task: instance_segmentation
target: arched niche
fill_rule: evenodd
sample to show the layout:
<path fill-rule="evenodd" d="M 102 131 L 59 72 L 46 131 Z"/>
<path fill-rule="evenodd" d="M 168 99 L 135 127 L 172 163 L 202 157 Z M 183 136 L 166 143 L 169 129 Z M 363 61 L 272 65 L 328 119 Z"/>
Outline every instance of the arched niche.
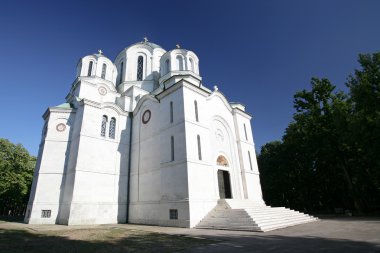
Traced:
<path fill-rule="evenodd" d="M 225 156 L 221 155 L 220 154 L 217 158 L 216 162 L 218 166 L 229 167 L 229 163 Z"/>

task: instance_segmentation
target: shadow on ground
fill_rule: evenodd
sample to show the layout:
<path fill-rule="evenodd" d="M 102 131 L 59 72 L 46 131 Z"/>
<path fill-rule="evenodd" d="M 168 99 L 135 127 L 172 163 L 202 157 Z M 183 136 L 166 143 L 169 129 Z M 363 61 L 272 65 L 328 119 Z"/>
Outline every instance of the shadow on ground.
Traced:
<path fill-rule="evenodd" d="M 255 236 L 243 235 L 238 236 L 232 236 L 229 238 L 213 238 L 221 240 L 219 241 L 221 242 L 182 251 L 187 253 L 190 252 L 251 252 L 259 253 L 266 252 L 273 252 L 306 253 L 314 252 L 341 253 L 376 252 L 380 252 L 380 246 L 375 243 L 364 242 L 341 239 L 336 239 L 316 237 L 307 236 L 303 237 L 296 237 L 273 235 L 268 236 L 253 235 Z M 213 239 L 212 235 L 206 238 Z"/>
<path fill-rule="evenodd" d="M 85 253 L 89 252 L 93 253 L 124 252 L 174 252 L 179 251 L 214 242 L 210 240 L 205 240 L 175 235 L 170 235 L 130 230 L 119 229 L 107 229 L 103 231 L 83 229 L 76 230 L 68 236 L 65 236 L 71 231 L 50 231 L 49 234 L 30 232 L 26 230 L 0 229 L 0 253 L 36 252 L 41 253 L 64 253 Z M 83 233 L 87 234 L 83 239 Z M 78 239 L 71 237 L 78 237 Z"/>
<path fill-rule="evenodd" d="M 227 252 L 334 252 L 379 252 L 380 248 L 375 244 L 367 242 L 362 242 L 338 239 L 330 239 L 315 237 L 293 237 L 274 235 L 269 236 L 251 235 L 232 235 L 226 238 L 208 236 L 206 240 L 175 235 L 171 235 L 138 231 L 119 229 L 109 229 L 104 233 L 97 231 L 86 230 L 87 236 L 93 234 L 91 240 L 84 240 L 79 237 L 84 233 L 80 230 L 75 230 L 75 233 L 68 236 L 64 235 L 69 231 L 55 231 L 56 234 L 44 234 L 20 230 L 0 229 L 0 252 L 3 253 L 35 252 L 44 253 L 52 252 L 56 253 L 71 252 L 85 253 L 89 252 L 93 253 L 124 252 Z M 73 236 L 80 239 L 73 238 Z"/>

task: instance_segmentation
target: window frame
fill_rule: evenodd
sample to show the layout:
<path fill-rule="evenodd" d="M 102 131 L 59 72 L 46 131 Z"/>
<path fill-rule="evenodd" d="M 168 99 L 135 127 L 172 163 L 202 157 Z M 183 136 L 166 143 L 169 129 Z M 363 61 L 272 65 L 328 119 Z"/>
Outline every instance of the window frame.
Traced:
<path fill-rule="evenodd" d="M 173 123 L 174 121 L 174 114 L 173 101 L 170 101 L 170 123 Z"/>
<path fill-rule="evenodd" d="M 110 139 L 115 139 L 116 135 L 116 119 L 115 117 L 111 117 L 110 123 L 109 126 L 109 132 L 108 130 L 109 135 L 108 135 Z"/>
<path fill-rule="evenodd" d="M 247 132 L 246 125 L 247 124 L 243 123 L 245 136 L 245 138 L 248 142 L 248 137 Z"/>
<path fill-rule="evenodd" d="M 89 61 L 88 71 L 87 76 L 90 76 L 88 77 L 92 76 L 93 62 L 94 61 Z"/>
<path fill-rule="evenodd" d="M 106 63 L 103 63 L 102 66 L 101 78 L 104 79 L 105 79 L 106 75 L 107 65 Z"/>
<path fill-rule="evenodd" d="M 103 115 L 102 117 L 101 128 L 100 136 L 102 137 L 106 137 L 107 129 L 108 119 L 107 115 Z"/>
<path fill-rule="evenodd" d="M 194 100 L 194 106 L 195 114 L 195 118 L 196 122 L 199 122 L 199 119 L 198 106 L 197 100 Z"/>
<path fill-rule="evenodd" d="M 123 77 L 124 63 L 125 62 L 121 61 L 120 66 L 120 72 L 119 83 L 120 85 L 123 81 Z"/>
<path fill-rule="evenodd" d="M 201 160 L 202 160 L 202 154 L 201 143 L 201 139 L 199 134 L 198 133 L 197 138 L 198 153 L 198 159 Z"/>
<path fill-rule="evenodd" d="M 171 136 L 170 140 L 171 144 L 170 142 L 171 150 L 171 161 L 174 161 L 175 159 L 175 155 L 174 150 L 175 146 L 174 141 L 174 136 Z"/>
<path fill-rule="evenodd" d="M 250 151 L 248 151 L 248 156 L 250 168 L 251 171 L 253 171 L 252 163 Z"/>
<path fill-rule="evenodd" d="M 137 69 L 137 76 L 136 74 L 137 81 L 142 81 L 144 76 L 144 57 L 141 55 L 139 55 L 137 59 L 137 66 L 136 71 Z"/>

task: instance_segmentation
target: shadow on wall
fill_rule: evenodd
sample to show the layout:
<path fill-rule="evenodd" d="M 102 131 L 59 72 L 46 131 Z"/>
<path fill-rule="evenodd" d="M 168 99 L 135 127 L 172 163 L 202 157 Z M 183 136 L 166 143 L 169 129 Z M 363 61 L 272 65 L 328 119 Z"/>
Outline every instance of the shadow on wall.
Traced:
<path fill-rule="evenodd" d="M 127 120 L 126 129 L 122 130 L 120 134 L 120 141 L 118 149 L 118 152 L 120 156 L 120 164 L 118 165 L 120 170 L 119 176 L 118 187 L 118 206 L 117 223 L 126 223 L 126 217 L 128 210 L 127 211 L 128 187 L 128 175 L 130 154 L 129 150 L 130 140 L 130 129 L 132 120 L 129 114 Z"/>
<path fill-rule="evenodd" d="M 68 118 L 66 123 L 69 127 L 70 125 L 70 130 L 68 138 L 69 141 L 66 149 L 65 154 L 64 169 L 61 181 L 60 190 L 59 202 L 58 211 L 55 224 L 67 224 L 68 222 L 68 216 L 69 208 L 70 208 L 68 205 L 64 206 L 65 197 L 67 198 L 69 196 L 65 196 L 65 189 L 66 181 L 68 172 L 68 167 L 69 163 L 71 146 L 72 142 L 72 138 L 74 129 L 74 125 L 76 114 L 77 113 L 71 113 Z M 62 209 L 66 208 L 66 210 Z"/>

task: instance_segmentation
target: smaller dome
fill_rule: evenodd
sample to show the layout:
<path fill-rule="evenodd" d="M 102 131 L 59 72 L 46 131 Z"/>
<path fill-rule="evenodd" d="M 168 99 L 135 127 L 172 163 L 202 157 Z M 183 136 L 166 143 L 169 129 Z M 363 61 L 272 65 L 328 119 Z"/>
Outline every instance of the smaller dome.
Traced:
<path fill-rule="evenodd" d="M 99 48 L 98 53 L 95 53 L 90 56 L 93 56 L 97 59 L 103 57 L 109 60 L 108 57 L 107 57 L 103 54 L 102 49 L 101 51 Z"/>
<path fill-rule="evenodd" d="M 160 60 L 161 68 L 161 77 L 173 71 L 189 71 L 199 75 L 199 60 L 195 53 L 189 50 L 181 48 L 177 44 L 177 48 L 166 52 L 162 56 Z"/>
<path fill-rule="evenodd" d="M 77 77 L 99 77 L 103 79 L 111 82 L 115 84 L 116 81 L 117 71 L 116 67 L 111 60 L 104 56 L 100 49 L 97 54 L 88 55 L 82 58 L 79 62 L 77 68 Z"/>

